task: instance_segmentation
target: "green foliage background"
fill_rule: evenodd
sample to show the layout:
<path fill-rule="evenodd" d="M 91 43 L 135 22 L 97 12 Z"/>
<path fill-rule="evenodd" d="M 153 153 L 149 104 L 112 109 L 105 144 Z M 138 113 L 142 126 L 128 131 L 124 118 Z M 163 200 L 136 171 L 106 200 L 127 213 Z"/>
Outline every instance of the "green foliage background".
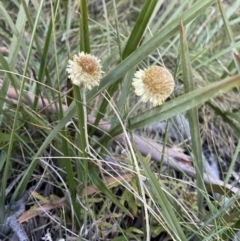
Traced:
<path fill-rule="evenodd" d="M 230 134 L 224 141 L 233 140 L 233 144 L 229 144 L 228 159 L 224 161 L 229 167 L 228 172 L 223 174 L 223 182 L 228 183 L 233 170 L 238 163 L 239 147 L 239 91 L 238 86 L 240 82 L 239 69 L 239 9 L 240 1 L 194 0 L 163 1 L 159 0 L 143 1 L 88 1 L 84 0 L 78 1 L 48 1 L 12 0 L 0 2 L 0 26 L 1 30 L 0 73 L 1 82 L 0 97 L 0 168 L 1 176 L 0 223 L 3 224 L 6 217 L 5 206 L 7 202 L 17 200 L 29 186 L 41 180 L 52 187 L 43 196 L 55 193 L 58 197 L 67 195 L 68 205 L 67 213 L 55 212 L 61 223 L 53 222 L 52 227 L 61 227 L 54 237 L 73 237 L 77 240 L 156 240 L 162 240 L 164 234 L 171 240 L 229 240 L 234 237 L 238 230 L 238 223 L 236 219 L 238 195 L 230 197 L 224 188 L 216 202 L 211 201 L 204 182 L 204 162 L 202 152 L 206 134 L 201 126 L 206 108 L 216 120 L 221 118 L 221 124 L 216 121 L 215 125 L 228 129 Z M 196 171 L 196 184 L 183 173 L 184 178 L 177 180 L 171 171 L 164 177 L 160 167 L 150 165 L 150 158 L 142 156 L 131 140 L 132 132 L 169 119 L 186 112 L 189 123 L 192 143 L 187 147 Z M 145 68 L 151 65 L 164 65 L 173 73 L 176 84 L 175 92 L 167 102 L 156 108 L 146 105 L 131 115 L 127 124 L 125 120 L 137 101 L 133 94 L 131 83 L 135 71 L 139 68 Z M 88 113 L 96 117 L 95 123 L 90 125 L 86 137 L 85 128 L 87 120 L 84 116 L 83 94 L 77 86 L 72 87 L 67 84 L 66 66 L 68 59 L 80 51 L 93 54 L 101 58 L 105 74 L 99 86 L 86 93 L 86 106 Z M 116 162 L 120 171 L 113 172 L 118 181 L 114 188 L 106 184 L 105 179 L 113 174 L 102 166 L 106 163 L 106 155 L 115 156 L 111 145 L 113 138 L 122 133 L 128 138 L 129 155 L 121 156 L 125 164 Z M 184 182 L 194 187 L 196 199 L 189 208 L 185 200 L 179 201 L 184 193 L 176 194 L 176 186 L 180 184 L 181 188 L 177 192 L 185 189 Z M 112 128 L 100 138 L 96 138 L 94 131 L 103 117 L 111 123 Z M 44 98 L 55 106 L 55 110 L 51 109 L 44 113 L 39 110 L 38 104 Z M 98 189 L 99 193 L 93 196 L 83 195 L 83 191 L 92 185 Z M 16 102 L 8 99 L 8 89 L 11 85 L 18 93 Z M 127 171 L 134 174 L 129 183 L 124 182 L 120 177 Z M 86 138 L 90 139 L 90 144 L 94 149 L 95 159 L 86 150 L 87 145 Z M 137 216 L 142 221 L 139 227 L 132 225 Z M 38 236 L 31 234 L 31 240 L 39 240 L 45 229 Z M 15 182 L 14 188 L 10 189 L 10 195 L 5 191 Z M 217 188 L 213 186 L 211 191 L 218 192 Z M 204 202 L 208 204 L 209 210 L 205 209 Z M 61 107 L 68 104 L 67 111 Z M 33 95 L 35 99 L 30 99 L 29 94 Z M 231 91 L 229 95 L 224 95 L 227 91 Z M 110 99 L 114 104 L 114 108 L 110 104 Z"/>

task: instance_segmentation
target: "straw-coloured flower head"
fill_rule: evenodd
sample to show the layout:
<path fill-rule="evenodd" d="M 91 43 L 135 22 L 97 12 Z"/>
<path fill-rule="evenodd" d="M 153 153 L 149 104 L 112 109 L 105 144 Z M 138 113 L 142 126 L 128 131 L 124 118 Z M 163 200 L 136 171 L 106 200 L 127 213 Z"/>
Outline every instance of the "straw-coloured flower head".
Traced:
<path fill-rule="evenodd" d="M 74 55 L 72 60 L 70 59 L 69 58 L 68 64 L 66 70 L 68 73 L 68 77 L 72 80 L 72 84 L 80 86 L 80 85 L 85 86 L 89 89 L 92 89 L 93 86 L 98 86 L 101 78 L 102 78 L 102 73 L 104 73 L 101 69 L 100 60 L 96 57 L 90 54 L 85 54 L 84 52 L 80 52 L 78 55 Z"/>
<path fill-rule="evenodd" d="M 135 77 L 132 84 L 135 89 L 135 92 L 137 96 L 141 96 L 142 97 L 142 101 L 145 102 L 149 101 L 153 103 L 153 106 L 161 105 L 170 95 L 173 91 L 175 82 L 171 74 L 166 68 L 158 66 L 153 66 L 146 69 L 137 71 L 135 74 Z"/>

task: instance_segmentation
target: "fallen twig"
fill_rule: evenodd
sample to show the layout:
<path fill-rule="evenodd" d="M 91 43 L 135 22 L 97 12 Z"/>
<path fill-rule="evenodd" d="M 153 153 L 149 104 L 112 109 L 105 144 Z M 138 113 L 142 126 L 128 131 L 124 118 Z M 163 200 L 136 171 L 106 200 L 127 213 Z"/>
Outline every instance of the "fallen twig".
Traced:
<path fill-rule="evenodd" d="M 7 218 L 3 225 L 3 234 L 6 235 L 9 229 L 9 228 L 15 233 L 18 238 L 19 241 L 25 241 L 29 240 L 28 237 L 19 222 L 18 219 L 24 212 L 25 210 L 25 206 L 28 199 L 31 194 L 31 193 L 36 187 L 35 185 L 28 190 L 26 191 L 25 192 L 21 198 L 16 202 L 12 203 L 9 205 L 9 209 L 14 212 L 12 215 Z"/>

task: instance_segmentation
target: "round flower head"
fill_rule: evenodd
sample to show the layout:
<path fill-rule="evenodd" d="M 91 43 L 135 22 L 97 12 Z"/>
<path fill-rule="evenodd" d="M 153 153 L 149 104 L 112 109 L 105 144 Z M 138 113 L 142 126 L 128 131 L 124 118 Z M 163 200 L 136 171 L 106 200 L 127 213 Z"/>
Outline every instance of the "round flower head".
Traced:
<path fill-rule="evenodd" d="M 91 90 L 93 86 L 98 86 L 101 78 L 102 78 L 102 73 L 104 73 L 101 69 L 100 60 L 96 57 L 92 55 L 88 54 L 83 53 L 85 52 L 81 52 L 77 55 L 74 55 L 72 60 L 70 59 L 68 60 L 68 64 L 66 70 L 68 73 L 68 77 L 72 80 L 72 84 L 80 86 L 81 85 L 85 86 L 89 89 Z"/>
<path fill-rule="evenodd" d="M 135 92 L 137 96 L 141 96 L 142 97 L 142 101 L 145 102 L 149 101 L 153 103 L 153 106 L 161 105 L 170 95 L 173 91 L 175 82 L 171 74 L 166 68 L 158 66 L 153 66 L 146 69 L 137 71 L 134 76 L 136 76 L 135 77 L 132 84 L 135 89 Z"/>

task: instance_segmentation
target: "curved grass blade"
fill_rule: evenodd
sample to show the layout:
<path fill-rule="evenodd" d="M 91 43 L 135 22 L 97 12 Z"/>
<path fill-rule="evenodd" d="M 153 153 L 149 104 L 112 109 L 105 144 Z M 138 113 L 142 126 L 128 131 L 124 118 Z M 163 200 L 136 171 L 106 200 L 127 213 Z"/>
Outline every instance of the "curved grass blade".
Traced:
<path fill-rule="evenodd" d="M 157 107 L 145 112 L 138 116 L 132 117 L 130 120 L 130 124 L 129 128 L 132 129 L 141 128 L 147 125 L 150 125 L 157 122 L 165 120 L 172 117 L 177 114 L 190 110 L 192 108 L 196 107 L 201 104 L 202 104 L 208 100 L 228 91 L 236 86 L 240 84 L 240 75 L 237 75 L 215 83 L 212 83 L 200 89 L 195 90 L 181 96 L 164 104 L 161 106 Z"/>
<path fill-rule="evenodd" d="M 180 113 L 185 112 L 197 106 L 202 104 L 212 98 L 216 97 L 216 96 L 225 92 L 240 84 L 240 75 L 236 75 L 236 76 L 226 79 L 222 81 L 210 84 L 200 89 L 195 90 L 183 95 L 160 106 L 144 112 L 137 116 L 130 118 L 129 123 L 128 129 L 132 130 L 145 127 L 165 120 L 170 118 Z M 115 136 L 120 134 L 122 131 L 120 124 L 108 132 L 108 134 L 103 136 L 99 141 L 100 143 L 104 143 Z"/>
<path fill-rule="evenodd" d="M 123 60 L 129 56 L 130 54 L 136 50 L 139 44 L 142 39 L 143 35 L 152 16 L 155 8 L 158 2 L 158 0 L 154 0 L 150 1 L 145 1 L 145 2 L 138 17 L 129 37 L 123 52 L 122 57 Z M 104 99 L 99 109 L 94 125 L 97 126 L 99 121 L 103 116 L 102 112 L 103 113 L 105 113 L 105 109 L 107 108 L 108 104 L 107 100 Z M 122 81 L 121 76 L 113 85 L 109 87 L 107 93 L 108 91 L 109 96 L 113 96 L 113 95 L 117 89 L 119 83 Z M 130 86 L 128 82 L 127 84 L 123 84 L 123 88 L 122 92 L 126 94 L 127 96 L 130 91 Z M 120 97 L 119 103 L 121 103 L 121 106 L 127 101 L 125 100 L 124 95 Z M 112 124 L 114 127 L 116 120 L 112 120 Z M 125 81 L 129 81 L 127 78 Z M 118 105 L 117 105 L 118 109 L 120 106 Z"/>

